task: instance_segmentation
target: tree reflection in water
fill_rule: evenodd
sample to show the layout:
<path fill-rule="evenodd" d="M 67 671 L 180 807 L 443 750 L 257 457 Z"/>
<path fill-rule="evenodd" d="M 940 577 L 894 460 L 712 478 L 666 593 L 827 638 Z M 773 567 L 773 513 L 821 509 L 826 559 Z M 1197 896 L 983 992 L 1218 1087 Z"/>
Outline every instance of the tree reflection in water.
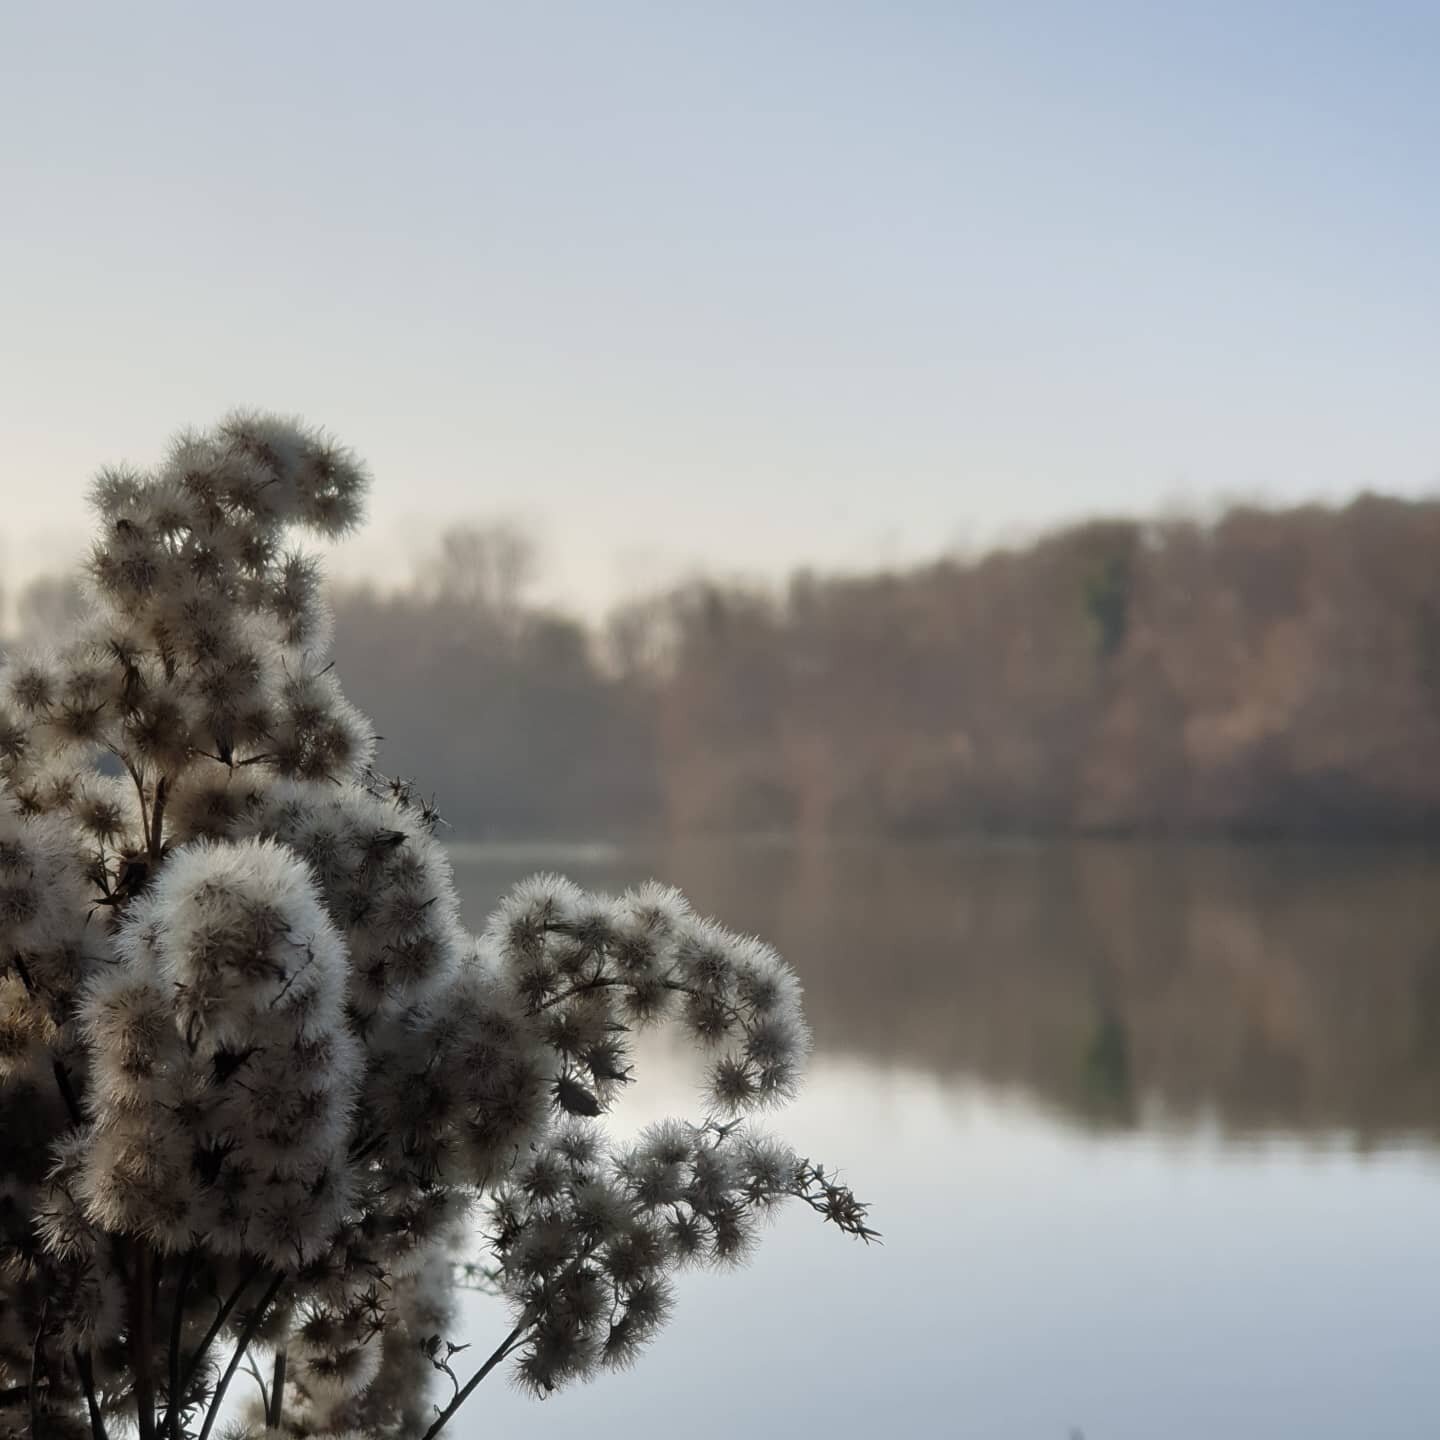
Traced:
<path fill-rule="evenodd" d="M 704 905 L 773 940 L 804 977 L 821 1055 L 844 1053 L 1027 1094 L 1086 1128 L 1218 1126 L 1226 1135 L 1349 1133 L 1360 1147 L 1408 1137 L 1440 1138 L 1440 856 L 1412 850 L 1081 843 L 1050 845 L 796 845 L 716 840 L 556 857 L 585 884 L 616 886 L 653 874 L 680 885 Z M 460 848 L 458 877 L 474 906 L 547 858 Z"/>

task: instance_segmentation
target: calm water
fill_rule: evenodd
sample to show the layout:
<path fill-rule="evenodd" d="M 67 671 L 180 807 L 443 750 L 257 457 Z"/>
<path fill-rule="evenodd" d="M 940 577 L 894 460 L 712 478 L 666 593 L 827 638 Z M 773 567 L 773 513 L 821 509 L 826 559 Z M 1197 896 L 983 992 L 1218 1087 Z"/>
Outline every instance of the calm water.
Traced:
<path fill-rule="evenodd" d="M 1234 1440 L 1238 1437 L 1436 1437 L 1440 1422 L 1440 859 L 1406 853 L 1107 846 L 799 849 L 708 844 L 657 851 L 455 852 L 470 927 L 513 880 L 538 868 L 559 868 L 587 886 L 617 887 L 652 874 L 681 885 L 702 908 L 775 941 L 804 977 L 818 1050 L 805 1097 L 775 1125 L 806 1152 L 841 1164 L 886 1234 L 884 1248 L 867 1251 L 797 1213 L 780 1219 L 748 1271 L 686 1280 L 675 1319 L 636 1370 L 535 1404 L 499 1385 L 474 1397 L 463 1435 L 658 1436 L 952 1436 L 991 1440 Z M 680 1054 L 651 1054 L 622 1121 L 696 1112 L 694 1081 Z M 504 1333 L 500 1315 L 479 1300 L 465 1314 L 478 1353 Z"/>

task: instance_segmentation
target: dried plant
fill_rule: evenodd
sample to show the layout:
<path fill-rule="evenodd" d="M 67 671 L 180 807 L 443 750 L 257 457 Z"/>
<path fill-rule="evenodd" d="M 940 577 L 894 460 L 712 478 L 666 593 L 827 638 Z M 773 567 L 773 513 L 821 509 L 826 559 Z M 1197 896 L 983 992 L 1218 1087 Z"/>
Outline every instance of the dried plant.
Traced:
<path fill-rule="evenodd" d="M 794 1197 L 851 1235 L 872 1239 L 863 1204 L 821 1169 L 753 1129 L 747 1117 L 794 1094 L 809 1043 L 794 976 L 768 947 L 696 916 L 678 893 L 652 884 L 613 898 L 543 875 L 514 890 L 477 938 L 464 930 L 434 806 L 374 772 L 371 726 L 345 699 L 327 659 L 329 627 L 316 560 L 284 545 L 293 528 L 335 537 L 359 522 L 368 479 L 353 457 L 310 429 L 268 415 L 235 414 L 210 433 L 182 435 L 156 472 L 105 471 L 93 487 L 101 529 L 88 561 L 89 611 L 63 647 L 10 657 L 0 677 L 0 1433 L 100 1437 L 134 1427 L 142 1440 L 209 1440 L 240 1368 L 258 1380 L 261 1414 L 226 1421 L 238 1435 L 436 1436 L 483 1378 L 502 1365 L 537 1393 L 632 1359 L 667 1316 L 677 1267 L 744 1259 L 764 1211 Z M 697 1123 L 666 1122 L 626 1145 L 608 1139 L 602 1121 L 631 1074 L 634 1032 L 668 1018 L 709 1055 L 709 1113 Z M 450 1327 L 456 1256 L 477 1232 L 490 1250 L 480 1273 L 509 1306 L 509 1333 L 466 1375 Z"/>

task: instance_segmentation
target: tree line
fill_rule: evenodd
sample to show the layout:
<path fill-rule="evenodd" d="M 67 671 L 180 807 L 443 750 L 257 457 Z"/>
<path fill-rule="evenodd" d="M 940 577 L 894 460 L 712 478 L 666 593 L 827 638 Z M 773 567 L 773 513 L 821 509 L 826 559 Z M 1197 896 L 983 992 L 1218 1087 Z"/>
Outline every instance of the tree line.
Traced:
<path fill-rule="evenodd" d="M 405 587 L 348 584 L 334 590 L 337 661 L 355 700 L 382 731 L 381 756 L 409 757 L 459 836 L 596 836 L 654 831 L 837 834 L 1048 833 L 1426 835 L 1440 824 L 1440 503 L 1364 496 L 1341 508 L 1232 509 L 1215 521 L 1096 521 L 1059 530 L 1025 546 L 871 574 L 796 573 L 780 588 L 701 579 L 625 604 L 594 625 L 533 601 L 534 547 L 505 525 L 453 529 Z M 19 597 L 18 628 L 36 633 L 67 603 L 63 587 L 44 581 Z"/>

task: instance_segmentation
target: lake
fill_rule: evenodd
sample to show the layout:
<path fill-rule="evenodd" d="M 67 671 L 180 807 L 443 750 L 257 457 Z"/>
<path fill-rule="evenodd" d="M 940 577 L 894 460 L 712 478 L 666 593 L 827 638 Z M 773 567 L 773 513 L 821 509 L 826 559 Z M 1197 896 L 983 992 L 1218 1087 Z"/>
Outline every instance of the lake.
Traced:
<path fill-rule="evenodd" d="M 804 1096 L 772 1125 L 805 1153 L 838 1165 L 872 1208 L 885 1245 L 867 1250 L 796 1211 L 782 1215 L 745 1271 L 683 1277 L 675 1318 L 635 1369 L 534 1403 L 492 1379 L 455 1422 L 456 1434 L 552 1437 L 928 1436 L 1007 1440 L 1214 1440 L 1436 1436 L 1440 1415 L 1440 857 L 1408 851 L 1107 844 L 799 847 L 709 842 L 645 850 L 455 848 L 457 878 L 472 930 L 509 883 L 537 869 L 558 869 L 586 886 L 614 889 L 653 875 L 681 886 L 699 908 L 774 942 L 803 977 L 817 1048 Z M 697 1115 L 695 1074 L 680 1050 L 652 1044 L 617 1120 L 627 1129 L 663 1114 Z M 485 1355 L 507 1328 L 493 1301 L 467 1300 L 464 1338 Z"/>

